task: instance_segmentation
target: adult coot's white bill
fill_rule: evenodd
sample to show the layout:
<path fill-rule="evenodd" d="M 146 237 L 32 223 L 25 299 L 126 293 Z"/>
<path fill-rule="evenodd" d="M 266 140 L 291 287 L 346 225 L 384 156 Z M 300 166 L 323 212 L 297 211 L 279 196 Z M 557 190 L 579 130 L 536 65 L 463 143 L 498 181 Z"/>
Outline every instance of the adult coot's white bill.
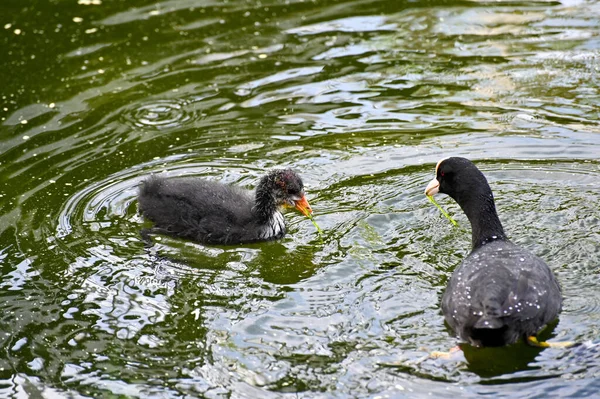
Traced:
<path fill-rule="evenodd" d="M 302 180 L 297 173 L 289 169 L 271 171 L 261 179 L 254 192 L 240 188 L 198 178 L 166 178 L 153 176 L 142 182 L 138 197 L 140 211 L 147 218 L 154 222 L 155 226 L 151 231 L 189 239 L 208 244 L 234 244 L 273 240 L 283 237 L 286 231 L 284 220 L 279 208 L 286 206 L 295 207 L 308 217 L 312 210 L 305 196 Z"/>
<path fill-rule="evenodd" d="M 549 343 L 538 343 L 535 336 L 544 326 L 557 318 L 562 306 L 561 290 L 555 277 L 545 262 L 528 251 L 514 244 L 507 238 L 497 214 L 492 191 L 485 177 L 473 163 L 465 158 L 452 157 L 440 160 L 436 167 L 436 177 L 428 185 L 424 193 L 430 196 L 439 192 L 449 195 L 458 203 L 470 221 L 472 230 L 472 251 L 462 263 L 456 268 L 442 297 L 442 310 L 448 324 L 462 339 L 475 346 L 501 346 L 511 344 L 522 338 L 534 345 L 549 346 Z"/>

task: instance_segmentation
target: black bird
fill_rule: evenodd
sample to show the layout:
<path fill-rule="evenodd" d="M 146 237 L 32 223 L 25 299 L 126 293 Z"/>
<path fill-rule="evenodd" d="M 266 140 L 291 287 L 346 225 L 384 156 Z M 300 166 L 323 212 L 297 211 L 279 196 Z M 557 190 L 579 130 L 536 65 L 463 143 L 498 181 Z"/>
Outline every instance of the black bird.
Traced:
<path fill-rule="evenodd" d="M 557 318 L 562 306 L 561 289 L 554 275 L 545 262 L 535 255 L 511 242 L 507 237 L 497 214 L 493 195 L 490 186 L 481 171 L 470 161 L 464 158 L 450 157 L 439 161 L 436 167 L 436 177 L 427 186 L 424 194 L 431 196 L 439 192 L 448 195 L 458 203 L 470 221 L 472 230 L 472 251 L 455 270 L 442 297 L 442 311 L 449 326 L 464 340 L 475 346 L 482 347 L 502 346 L 514 343 L 522 338 L 529 344 L 539 346 L 568 346 L 564 345 L 537 342 L 536 335 L 543 327 Z"/>
<path fill-rule="evenodd" d="M 284 219 L 279 209 L 285 206 L 295 207 L 309 218 L 312 210 L 305 196 L 303 182 L 297 173 L 289 169 L 272 171 L 262 178 L 258 184 L 254 193 L 244 189 L 198 178 L 167 178 L 152 176 L 143 182 L 140 188 L 138 198 L 140 211 L 147 218 L 154 222 L 156 226 L 150 231 L 189 239 L 206 244 L 234 244 L 273 240 L 281 238 L 286 234 Z"/>

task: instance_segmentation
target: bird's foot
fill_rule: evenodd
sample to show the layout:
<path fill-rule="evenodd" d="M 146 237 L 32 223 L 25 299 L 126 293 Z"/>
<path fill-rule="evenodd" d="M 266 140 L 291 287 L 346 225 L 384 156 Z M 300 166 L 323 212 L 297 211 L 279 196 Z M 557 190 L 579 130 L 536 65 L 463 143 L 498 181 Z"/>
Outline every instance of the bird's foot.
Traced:
<path fill-rule="evenodd" d="M 537 340 L 537 337 L 533 336 L 528 336 L 526 342 L 530 345 L 535 347 L 546 348 L 570 348 L 579 345 L 578 343 L 570 341 L 560 342 L 553 342 L 543 341 L 541 342 Z"/>
<path fill-rule="evenodd" d="M 439 351 L 435 351 L 431 352 L 429 356 L 432 358 L 437 359 L 451 359 L 452 356 L 461 350 L 459 346 L 455 346 L 448 351 L 447 352 Z"/>

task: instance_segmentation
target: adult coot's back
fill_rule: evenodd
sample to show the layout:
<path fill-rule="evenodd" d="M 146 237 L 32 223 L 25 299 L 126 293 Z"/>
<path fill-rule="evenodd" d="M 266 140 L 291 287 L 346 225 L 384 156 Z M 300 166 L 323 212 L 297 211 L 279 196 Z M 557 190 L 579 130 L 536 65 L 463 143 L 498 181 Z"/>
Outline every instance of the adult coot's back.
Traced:
<path fill-rule="evenodd" d="M 498 217 L 491 189 L 485 177 L 472 162 L 464 158 L 452 157 L 441 160 L 436 167 L 436 178 L 431 181 L 425 191 L 426 195 L 433 195 L 439 192 L 447 194 L 458 203 L 469 219 L 472 229 L 472 252 L 453 273 L 442 299 L 442 310 L 448 324 L 463 339 L 476 346 L 501 346 L 513 343 L 522 338 L 531 343 L 536 343 L 535 336 L 546 324 L 556 319 L 561 309 L 562 301 L 559 284 L 548 266 L 538 257 L 508 240 Z"/>
<path fill-rule="evenodd" d="M 155 226 L 152 231 L 190 239 L 203 243 L 214 244 L 230 244 L 245 243 L 278 239 L 284 236 L 286 231 L 283 216 L 279 210 L 283 206 L 295 207 L 308 217 L 313 212 L 304 194 L 303 182 L 297 173 L 289 169 L 272 171 L 261 179 L 254 193 L 244 189 L 198 178 L 165 178 L 153 176 L 143 182 L 138 195 L 139 209 L 144 216 L 154 222 Z"/>

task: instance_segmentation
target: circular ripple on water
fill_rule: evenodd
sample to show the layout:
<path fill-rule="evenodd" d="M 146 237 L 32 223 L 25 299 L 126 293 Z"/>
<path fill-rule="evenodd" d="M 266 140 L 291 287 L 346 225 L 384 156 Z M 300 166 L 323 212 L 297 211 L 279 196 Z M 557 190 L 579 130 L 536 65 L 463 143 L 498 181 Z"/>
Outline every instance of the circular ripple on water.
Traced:
<path fill-rule="evenodd" d="M 186 110 L 186 103 L 181 101 L 173 100 L 159 100 L 154 102 L 138 105 L 134 108 L 125 111 L 124 116 L 125 120 L 130 124 L 139 127 L 159 129 L 174 128 L 184 125 L 191 120 L 193 115 Z"/>
<path fill-rule="evenodd" d="M 135 216 L 135 212 L 130 209 L 137 192 L 137 186 L 141 178 L 138 170 L 127 170 L 104 180 L 92 183 L 70 197 L 64 205 L 58 216 L 58 224 L 56 234 L 59 239 L 75 233 L 78 231 L 83 234 L 87 231 L 97 231 L 104 227 L 108 227 L 116 222 L 116 219 L 127 219 Z"/>
<path fill-rule="evenodd" d="M 149 164 L 141 165 L 115 173 L 100 181 L 92 182 L 68 198 L 59 213 L 56 235 L 59 239 L 71 235 L 89 235 L 91 231 L 105 230 L 111 236 L 110 229 L 115 229 L 114 233 L 126 233 L 129 223 L 135 224 L 132 234 L 137 234 L 136 230 L 141 220 L 137 212 L 136 199 L 140 182 L 153 173 L 165 172 L 169 175 L 192 175 L 196 176 L 205 175 L 213 169 L 213 165 L 186 162 L 186 156 L 174 156 L 167 159 L 156 160 Z M 165 162 L 172 163 L 168 171 L 164 170 Z"/>

